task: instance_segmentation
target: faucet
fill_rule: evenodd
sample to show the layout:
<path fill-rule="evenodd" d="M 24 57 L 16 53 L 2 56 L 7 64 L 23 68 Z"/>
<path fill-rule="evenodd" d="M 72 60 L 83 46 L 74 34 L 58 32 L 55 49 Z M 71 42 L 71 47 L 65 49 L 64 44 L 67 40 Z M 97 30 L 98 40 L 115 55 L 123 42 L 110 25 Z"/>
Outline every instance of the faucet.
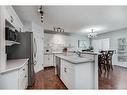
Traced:
<path fill-rule="evenodd" d="M 79 51 L 75 52 L 79 57 L 81 57 L 81 53 L 82 52 Z"/>

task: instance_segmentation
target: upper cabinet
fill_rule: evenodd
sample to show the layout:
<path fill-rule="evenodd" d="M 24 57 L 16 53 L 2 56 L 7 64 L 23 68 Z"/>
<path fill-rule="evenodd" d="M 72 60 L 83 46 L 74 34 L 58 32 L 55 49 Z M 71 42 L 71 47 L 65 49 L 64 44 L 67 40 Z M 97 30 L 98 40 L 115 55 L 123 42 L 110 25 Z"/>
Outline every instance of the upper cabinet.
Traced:
<path fill-rule="evenodd" d="M 6 20 L 12 24 L 15 28 L 16 29 L 21 32 L 24 32 L 24 28 L 22 23 L 19 18 L 12 6 L 5 6 L 5 15 L 4 15 Z"/>

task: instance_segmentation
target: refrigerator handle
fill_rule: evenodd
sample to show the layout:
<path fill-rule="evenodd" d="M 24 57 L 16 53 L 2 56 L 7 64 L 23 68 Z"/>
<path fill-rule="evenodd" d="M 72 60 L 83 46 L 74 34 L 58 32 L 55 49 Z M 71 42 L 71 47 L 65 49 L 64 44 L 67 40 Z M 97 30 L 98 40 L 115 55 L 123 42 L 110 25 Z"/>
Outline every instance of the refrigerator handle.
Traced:
<path fill-rule="evenodd" d="M 37 63 L 37 61 L 35 59 L 34 65 L 38 64 Z"/>
<path fill-rule="evenodd" d="M 35 38 L 34 39 L 34 58 L 36 58 L 37 52 L 37 46 Z"/>

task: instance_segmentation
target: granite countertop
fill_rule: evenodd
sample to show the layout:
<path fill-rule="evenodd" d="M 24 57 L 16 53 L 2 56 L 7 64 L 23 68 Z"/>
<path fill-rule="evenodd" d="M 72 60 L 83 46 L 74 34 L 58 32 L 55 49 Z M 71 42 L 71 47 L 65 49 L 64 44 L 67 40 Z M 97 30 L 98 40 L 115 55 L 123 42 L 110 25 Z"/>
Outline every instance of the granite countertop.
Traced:
<path fill-rule="evenodd" d="M 83 63 L 90 62 L 94 62 L 94 57 L 86 57 L 88 58 L 83 57 L 79 57 L 75 55 L 67 55 L 67 56 L 63 54 L 55 54 L 55 56 L 60 57 L 62 59 L 63 59 L 72 63 Z"/>
<path fill-rule="evenodd" d="M 11 60 L 7 60 L 6 65 L 6 66 L 5 70 L 0 73 L 4 73 L 14 70 L 19 69 L 25 65 L 28 61 L 30 59 L 13 59 Z"/>

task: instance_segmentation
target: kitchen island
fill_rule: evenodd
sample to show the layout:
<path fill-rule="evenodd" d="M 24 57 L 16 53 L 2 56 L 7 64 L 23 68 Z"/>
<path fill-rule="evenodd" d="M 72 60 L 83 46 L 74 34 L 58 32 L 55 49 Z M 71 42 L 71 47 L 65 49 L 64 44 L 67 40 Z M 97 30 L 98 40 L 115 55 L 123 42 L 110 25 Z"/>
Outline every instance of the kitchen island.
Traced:
<path fill-rule="evenodd" d="M 90 54 L 91 53 L 85 53 L 87 54 L 83 54 L 83 56 L 80 56 L 80 57 L 75 54 L 68 55 L 60 54 L 55 54 L 56 66 L 56 73 L 62 81 L 66 86 L 69 89 L 98 89 L 98 63 L 97 65 L 98 61 L 98 54 L 94 53 Z"/>

